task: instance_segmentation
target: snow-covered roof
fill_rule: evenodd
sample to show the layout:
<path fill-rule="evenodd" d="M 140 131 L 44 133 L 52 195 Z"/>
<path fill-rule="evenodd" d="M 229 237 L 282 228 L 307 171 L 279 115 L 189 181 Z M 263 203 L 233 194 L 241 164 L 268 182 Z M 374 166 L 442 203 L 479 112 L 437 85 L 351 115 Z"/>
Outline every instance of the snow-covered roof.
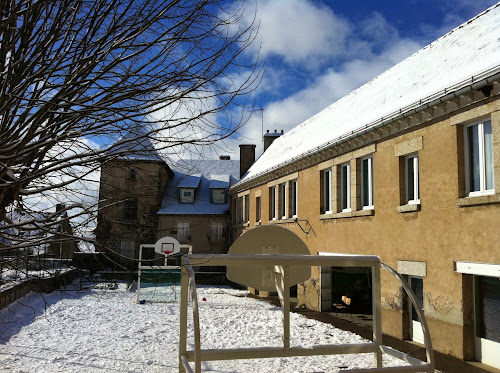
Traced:
<path fill-rule="evenodd" d="M 221 204 L 211 203 L 211 188 L 227 188 L 236 183 L 239 177 L 239 161 L 231 160 L 179 160 L 173 168 L 174 176 L 168 183 L 163 201 L 162 206 L 158 213 L 160 215 L 186 215 L 213 214 L 217 215 L 224 214 L 228 214 L 229 206 L 229 202 Z M 196 190 L 194 203 L 179 203 L 179 187 L 193 184 L 186 184 L 186 180 L 190 180 L 193 175 L 197 175 L 199 182 Z"/>
<path fill-rule="evenodd" d="M 229 187 L 230 185 L 230 178 L 231 176 L 227 174 L 223 175 L 211 175 L 209 187 L 211 189 L 221 189 L 221 188 L 225 189 Z"/>
<path fill-rule="evenodd" d="M 134 161 L 147 161 L 164 162 L 143 129 L 138 128 L 129 132 L 124 136 L 113 146 L 112 153 L 126 151 L 126 153 L 119 156 L 119 159 Z"/>
<path fill-rule="evenodd" d="M 194 175 L 185 175 L 183 179 L 178 183 L 178 188 L 198 188 L 202 176 L 201 174 L 198 174 Z"/>
<path fill-rule="evenodd" d="M 463 24 L 331 105 L 325 109 L 276 139 L 256 162 L 251 167 L 239 183 L 248 181 L 300 158 L 306 154 L 329 146 L 357 131 L 383 123 L 388 118 L 395 117 L 472 84 L 481 79 L 497 74 L 500 70 L 500 2 L 469 21 Z"/>

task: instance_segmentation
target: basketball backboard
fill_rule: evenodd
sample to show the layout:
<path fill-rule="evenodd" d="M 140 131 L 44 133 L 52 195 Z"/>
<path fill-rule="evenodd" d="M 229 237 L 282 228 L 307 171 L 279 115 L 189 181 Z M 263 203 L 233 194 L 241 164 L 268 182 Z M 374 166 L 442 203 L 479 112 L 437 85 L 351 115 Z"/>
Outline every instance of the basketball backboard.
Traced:
<path fill-rule="evenodd" d="M 180 243 L 175 239 L 171 237 L 164 237 L 160 239 L 155 243 L 155 252 L 165 255 L 170 255 L 175 254 L 180 252 Z"/>
<path fill-rule="evenodd" d="M 278 254 L 301 255 L 310 255 L 309 250 L 304 242 L 293 232 L 283 227 L 276 225 L 262 225 L 251 229 L 239 237 L 233 244 L 229 250 L 228 254 Z M 239 266 L 237 267 L 227 266 L 227 278 L 231 281 L 263 291 L 276 291 L 274 276 L 274 267 L 270 266 Z M 308 266 L 297 266 L 290 269 L 290 286 L 306 281 L 311 277 L 311 268 Z"/>

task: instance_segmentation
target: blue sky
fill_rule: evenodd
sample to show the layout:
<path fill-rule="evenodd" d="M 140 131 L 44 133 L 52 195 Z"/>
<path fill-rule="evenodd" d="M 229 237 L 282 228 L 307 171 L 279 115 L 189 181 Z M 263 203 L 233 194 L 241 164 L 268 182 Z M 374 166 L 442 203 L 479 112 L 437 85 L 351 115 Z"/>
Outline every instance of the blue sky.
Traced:
<path fill-rule="evenodd" d="M 257 144 L 257 157 L 262 151 L 262 130 L 289 130 L 420 49 L 496 3 L 492 0 L 389 0 L 385 1 L 365 0 L 324 1 L 302 0 L 248 0 L 246 6 L 245 21 L 249 24 L 253 18 L 255 6 L 257 6 L 257 19 L 260 24 L 257 40 L 246 52 L 249 58 L 255 57 L 257 52 L 265 63 L 263 80 L 250 99 L 255 100 L 256 106 L 263 109 L 263 127 L 261 112 L 256 112 L 239 134 L 238 138 L 227 142 L 224 153 L 230 153 L 233 159 L 239 156 L 238 144 Z"/>

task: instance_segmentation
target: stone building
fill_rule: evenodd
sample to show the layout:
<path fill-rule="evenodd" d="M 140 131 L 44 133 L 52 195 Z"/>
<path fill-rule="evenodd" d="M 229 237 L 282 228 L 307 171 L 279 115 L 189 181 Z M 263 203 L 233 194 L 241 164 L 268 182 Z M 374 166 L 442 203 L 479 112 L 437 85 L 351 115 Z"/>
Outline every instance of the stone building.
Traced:
<path fill-rule="evenodd" d="M 56 204 L 56 214 L 58 216 L 53 228 L 54 231 L 48 251 L 54 258 L 63 259 L 72 259 L 75 253 L 79 251 L 70 221 L 64 204 Z"/>
<path fill-rule="evenodd" d="M 500 368 L 500 249 L 500 19 L 499 3 L 424 48 L 275 140 L 238 183 L 231 188 L 234 237 L 259 224 L 281 224 L 301 236 L 313 255 L 336 253 L 379 255 L 383 262 L 396 269 L 406 277 L 423 306 L 435 350 L 467 360 L 476 360 Z M 314 267 L 311 280 L 299 286 L 298 301 L 310 309 L 330 311 L 341 295 L 352 296 L 352 308 L 370 303 L 367 268 L 350 270 Z M 382 274 L 383 332 L 403 339 L 411 339 L 421 343 L 421 329 L 407 298 L 397 282 Z"/>
<path fill-rule="evenodd" d="M 121 149 L 125 151 L 114 159 L 103 164 L 101 168 L 98 221 L 96 232 L 96 250 L 108 253 L 116 263 L 125 268 L 136 270 L 140 244 L 154 244 L 158 239 L 167 236 L 176 238 L 181 244 L 190 245 L 195 253 L 226 253 L 230 243 L 230 204 L 226 193 L 229 187 L 235 184 L 255 160 L 255 145 L 244 145 L 240 146 L 243 163 L 233 160 L 228 156 L 222 156 L 217 160 L 180 160 L 173 166 L 173 170 L 165 163 L 147 138 L 131 134 L 120 140 L 125 145 L 117 147 L 117 152 Z M 144 250 L 143 259 L 153 259 L 156 255 L 150 250 Z M 168 264 L 175 264 L 176 258 L 172 258 Z M 164 264 L 161 260 L 157 264 Z"/>
<path fill-rule="evenodd" d="M 157 234 L 158 217 L 157 213 L 160 208 L 167 182 L 172 178 L 173 174 L 170 168 L 158 154 L 148 138 L 130 134 L 121 140 L 127 149 L 126 153 L 102 164 L 100 181 L 98 222 L 96 230 L 96 250 L 107 252 L 112 255 L 114 260 L 123 267 L 133 269 L 137 267 L 137 263 L 133 259 L 138 259 L 139 246 L 156 242 Z"/>
<path fill-rule="evenodd" d="M 168 184 L 161 208 L 158 212 L 159 220 L 157 237 L 170 236 L 175 238 L 182 244 L 191 245 L 193 253 L 226 253 L 229 247 L 230 219 L 229 199 L 226 194 L 228 188 L 239 180 L 239 161 L 230 160 L 229 156 L 221 156 L 219 160 L 180 160 L 173 167 L 174 176 Z M 209 267 L 202 267 L 209 270 Z"/>

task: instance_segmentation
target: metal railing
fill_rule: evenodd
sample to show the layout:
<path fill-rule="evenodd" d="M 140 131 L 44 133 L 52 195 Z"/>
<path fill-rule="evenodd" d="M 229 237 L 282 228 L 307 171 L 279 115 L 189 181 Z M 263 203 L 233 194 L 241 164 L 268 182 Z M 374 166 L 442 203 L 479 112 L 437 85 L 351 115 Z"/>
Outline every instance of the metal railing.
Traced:
<path fill-rule="evenodd" d="M 179 342 L 179 372 L 201 372 L 201 362 L 206 361 L 305 356 L 344 354 L 374 353 L 374 368 L 342 370 L 340 372 L 434 372 L 434 358 L 429 330 L 422 310 L 422 306 L 405 280 L 395 270 L 381 262 L 378 256 L 349 255 L 337 254 L 325 256 L 301 255 L 228 254 L 212 255 L 191 254 L 182 256 L 181 296 Z M 201 339 L 198 302 L 193 266 L 274 266 L 275 282 L 283 313 L 283 325 L 282 346 L 229 349 L 201 349 Z M 289 279 L 290 269 L 297 266 L 371 267 L 372 272 L 372 294 L 373 338 L 371 342 L 329 345 L 318 345 L 310 347 L 290 347 L 290 302 L 289 289 L 291 285 Z M 381 285 L 380 276 L 380 268 L 388 271 L 401 283 L 416 311 L 422 326 L 428 361 L 424 362 L 409 355 L 382 345 Z M 187 350 L 188 302 L 188 295 L 191 295 L 193 314 L 194 340 L 194 350 Z M 382 352 L 404 361 L 411 365 L 383 367 Z M 194 362 L 194 369 L 190 366 L 190 362 Z"/>

